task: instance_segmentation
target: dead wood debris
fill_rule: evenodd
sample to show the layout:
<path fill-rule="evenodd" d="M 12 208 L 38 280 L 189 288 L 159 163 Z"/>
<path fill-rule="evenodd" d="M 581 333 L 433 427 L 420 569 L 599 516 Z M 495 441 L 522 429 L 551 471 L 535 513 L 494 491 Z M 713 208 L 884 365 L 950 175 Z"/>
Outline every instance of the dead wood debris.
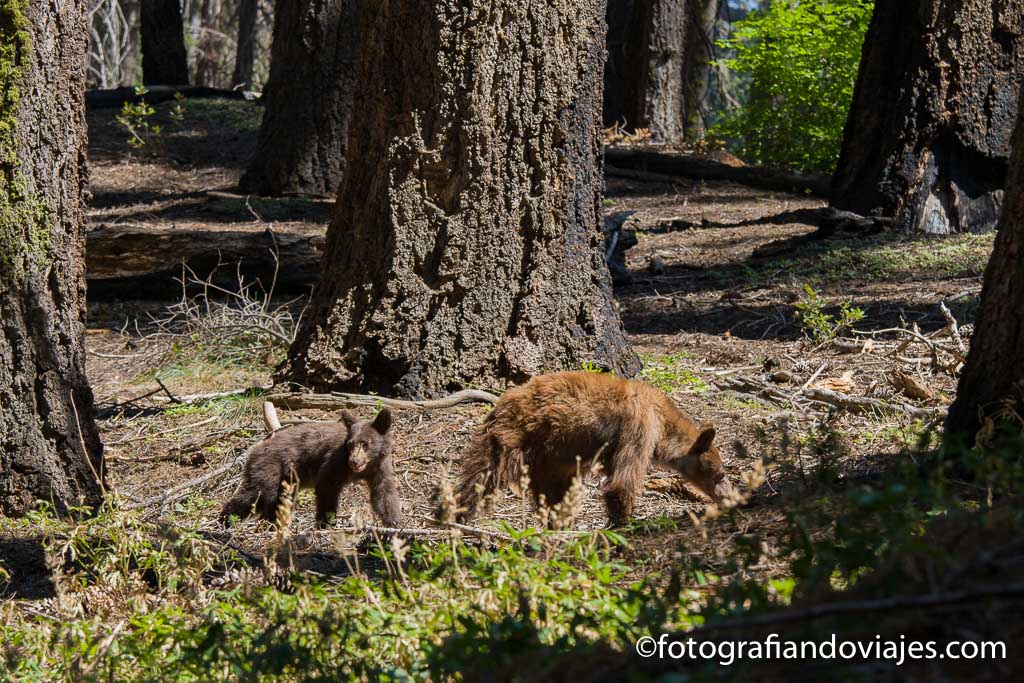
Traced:
<path fill-rule="evenodd" d="M 266 398 L 276 406 L 287 409 L 305 409 L 334 410 L 348 407 L 379 406 L 402 410 L 428 410 L 450 408 L 460 404 L 474 402 L 497 403 L 498 396 L 482 390 L 469 389 L 456 392 L 444 398 L 429 400 L 409 400 L 397 399 L 380 396 L 344 393 L 318 394 L 298 392 L 272 394 Z"/>

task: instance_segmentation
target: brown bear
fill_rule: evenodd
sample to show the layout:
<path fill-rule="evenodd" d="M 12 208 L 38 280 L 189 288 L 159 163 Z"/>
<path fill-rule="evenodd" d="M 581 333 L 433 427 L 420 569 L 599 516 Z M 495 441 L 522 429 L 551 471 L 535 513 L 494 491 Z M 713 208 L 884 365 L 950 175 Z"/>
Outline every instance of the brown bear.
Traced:
<path fill-rule="evenodd" d="M 630 518 L 636 498 L 641 494 L 648 466 L 652 463 L 678 472 L 714 500 L 720 500 L 729 487 L 714 440 L 715 428 L 710 425 L 697 426 L 683 415 L 665 394 L 646 383 L 591 372 L 563 372 L 539 376 L 503 395 L 473 437 L 463 459 L 457 498 L 461 519 L 466 522 L 475 516 L 481 495 L 518 482 L 526 466 L 535 500 L 543 494 L 546 504 L 555 505 L 562 501 L 579 469 L 585 472 L 596 459 L 603 467 L 607 480 L 603 495 L 611 524 L 618 527 Z"/>
<path fill-rule="evenodd" d="M 221 518 L 226 524 L 231 516 L 246 517 L 254 510 L 267 521 L 275 521 L 284 481 L 289 480 L 298 484 L 300 488 L 314 488 L 316 497 L 316 523 L 319 528 L 327 527 L 330 516 L 336 514 L 341 489 L 350 482 L 361 481 L 368 485 L 373 510 L 382 523 L 389 527 L 399 527 L 401 523 L 401 508 L 391 453 L 393 445 L 392 418 L 389 409 L 382 409 L 373 420 L 359 420 L 350 412 L 344 410 L 338 423 L 310 423 L 285 427 L 249 449 L 241 483 L 233 496 L 222 508 Z"/>

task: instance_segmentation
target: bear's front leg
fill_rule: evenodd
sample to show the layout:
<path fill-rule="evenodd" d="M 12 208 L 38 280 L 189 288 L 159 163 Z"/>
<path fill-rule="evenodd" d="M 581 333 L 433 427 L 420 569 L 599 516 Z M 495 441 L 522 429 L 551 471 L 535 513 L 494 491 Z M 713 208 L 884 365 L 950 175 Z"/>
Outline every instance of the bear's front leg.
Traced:
<path fill-rule="evenodd" d="M 336 516 L 342 483 L 333 483 L 328 485 L 323 485 L 317 486 L 315 491 L 316 501 L 316 525 L 318 529 L 324 529 L 329 527 L 333 523 Z"/>

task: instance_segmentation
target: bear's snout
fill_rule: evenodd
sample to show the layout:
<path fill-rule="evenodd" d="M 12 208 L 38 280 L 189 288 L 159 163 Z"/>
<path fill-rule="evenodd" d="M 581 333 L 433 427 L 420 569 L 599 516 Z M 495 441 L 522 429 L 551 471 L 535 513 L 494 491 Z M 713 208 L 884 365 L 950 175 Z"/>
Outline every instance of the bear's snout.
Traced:
<path fill-rule="evenodd" d="M 362 472 L 369 463 L 369 454 L 364 445 L 356 445 L 352 447 L 349 458 L 349 466 L 351 470 L 357 473 Z"/>

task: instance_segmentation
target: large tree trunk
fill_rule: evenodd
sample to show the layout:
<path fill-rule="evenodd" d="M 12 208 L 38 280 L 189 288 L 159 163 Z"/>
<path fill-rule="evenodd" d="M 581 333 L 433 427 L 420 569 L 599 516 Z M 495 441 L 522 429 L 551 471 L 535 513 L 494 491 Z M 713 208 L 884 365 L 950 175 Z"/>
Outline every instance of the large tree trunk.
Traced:
<path fill-rule="evenodd" d="M 259 6 L 259 0 L 240 0 L 238 12 L 238 26 L 235 63 L 231 87 L 248 89 L 252 87 L 255 61 L 256 37 L 256 28 Z"/>
<path fill-rule="evenodd" d="M 985 273 L 981 304 L 968 357 L 960 379 L 957 397 L 951 408 L 946 427 L 947 441 L 970 446 L 983 421 L 990 418 L 998 424 L 1009 408 L 1024 416 L 1024 107 L 1022 107 L 1015 134 L 1005 202 L 993 253 Z M 1019 430 L 1022 426 L 1018 423 L 1013 426 Z"/>
<path fill-rule="evenodd" d="M 187 55 L 184 42 L 184 29 L 181 10 L 178 0 L 141 0 L 140 37 L 142 50 L 143 70 L 143 82 L 147 85 L 188 85 L 188 74 Z"/>
<path fill-rule="evenodd" d="M 84 79 L 88 26 L 85 0 L 58 3 L 24 2 L 4 3 L 0 9 L 0 44 L 11 49 L 0 50 L 0 72 L 5 76 L 0 98 L 0 391 L 0 515 L 24 513 L 37 499 L 52 501 L 60 512 L 73 505 L 97 505 L 100 500 L 101 446 L 93 418 L 93 399 L 84 374 L 83 186 L 85 181 L 85 136 Z"/>
<path fill-rule="evenodd" d="M 466 385 L 493 386 L 591 362 L 630 376 L 639 366 L 622 330 L 602 253 L 599 212 L 602 188 L 600 110 L 605 28 L 602 0 L 394 0 L 370 4 L 350 138 L 350 155 L 328 236 L 321 278 L 290 359 L 291 378 L 315 388 L 351 388 L 415 396 L 435 394 Z"/>
<path fill-rule="evenodd" d="M 652 141 L 662 143 L 677 143 L 683 140 L 686 114 L 685 56 L 688 21 L 688 0 L 609 0 L 607 14 L 609 28 L 608 37 L 608 61 L 605 72 L 604 119 L 606 125 L 623 124 L 629 130 L 649 128 Z"/>
<path fill-rule="evenodd" d="M 1013 126 L 1024 70 L 1024 15 L 1019 2 L 1000 0 L 877 0 L 864 48 L 862 62 L 834 184 L 834 205 L 861 214 L 880 213 L 895 218 L 902 228 L 940 234 L 993 229 L 998 219 Z"/>
<path fill-rule="evenodd" d="M 305 195 L 336 195 L 344 165 L 357 58 L 362 40 L 360 22 L 366 0 L 297 0 L 277 4 L 272 49 L 270 74 L 264 95 L 266 105 L 256 154 L 240 184 L 245 191 L 266 195 L 300 194 Z"/>

